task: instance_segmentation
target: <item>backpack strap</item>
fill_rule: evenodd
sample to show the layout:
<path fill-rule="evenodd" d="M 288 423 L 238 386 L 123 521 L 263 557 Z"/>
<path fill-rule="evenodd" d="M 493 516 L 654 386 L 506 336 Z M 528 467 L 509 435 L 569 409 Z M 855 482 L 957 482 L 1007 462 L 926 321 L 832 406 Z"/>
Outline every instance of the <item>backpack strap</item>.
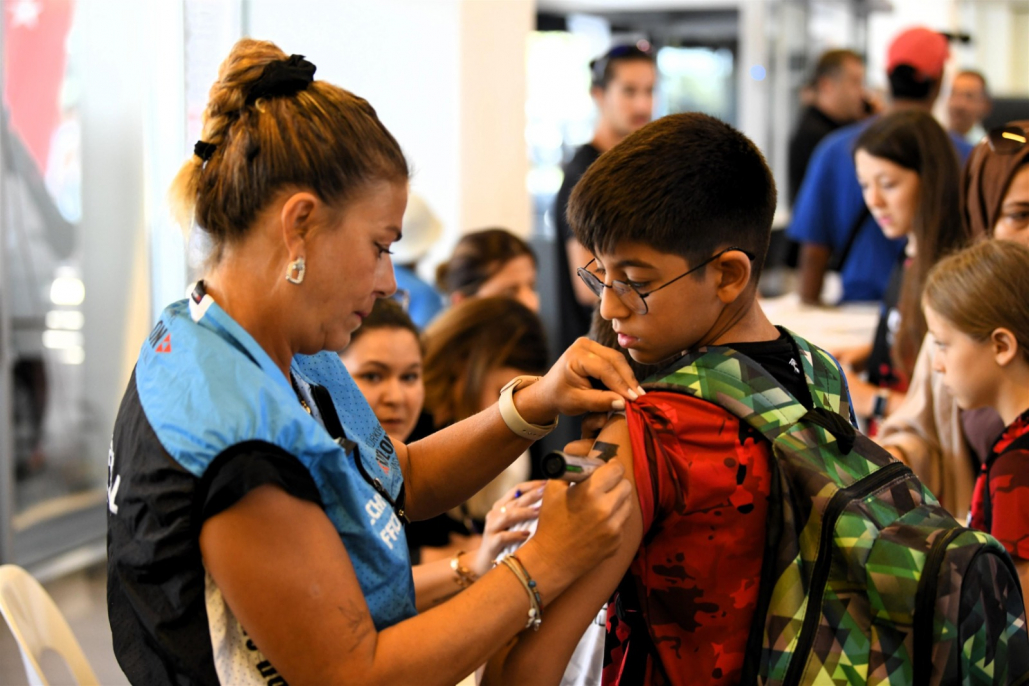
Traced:
<path fill-rule="evenodd" d="M 845 379 L 831 356 L 803 339 L 783 330 L 796 343 L 814 406 L 811 411 L 796 399 L 766 370 L 748 357 L 728 347 L 714 346 L 700 349 L 683 357 L 672 367 L 662 371 L 661 376 L 646 384 L 647 388 L 684 393 L 716 403 L 757 430 L 772 443 L 802 420 L 816 424 L 838 438 L 847 435 L 853 438 L 854 431 L 844 419 L 842 423 L 833 415 L 850 414 L 850 408 Z"/>

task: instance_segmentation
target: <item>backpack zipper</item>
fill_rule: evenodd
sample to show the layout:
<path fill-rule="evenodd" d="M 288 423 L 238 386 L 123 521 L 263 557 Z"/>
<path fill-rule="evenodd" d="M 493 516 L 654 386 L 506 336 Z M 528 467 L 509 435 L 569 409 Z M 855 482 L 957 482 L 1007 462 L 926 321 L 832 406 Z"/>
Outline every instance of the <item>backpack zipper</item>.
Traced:
<path fill-rule="evenodd" d="M 821 601 L 831 569 L 831 545 L 837 521 L 846 506 L 912 474 L 911 470 L 903 463 L 893 462 L 848 487 L 838 490 L 831 498 L 823 513 L 821 534 L 818 553 L 812 574 L 808 595 L 808 602 L 801 630 L 783 682 L 784 686 L 799 683 L 807 662 L 807 658 L 797 659 L 809 653 L 816 635 L 822 605 Z"/>
<path fill-rule="evenodd" d="M 938 539 L 930 550 L 921 574 L 916 594 L 913 627 L 913 670 L 914 684 L 928 684 L 932 673 L 932 651 L 933 619 L 935 612 L 935 601 L 938 590 L 938 579 L 947 549 L 956 538 L 969 529 L 961 527 L 949 531 Z"/>

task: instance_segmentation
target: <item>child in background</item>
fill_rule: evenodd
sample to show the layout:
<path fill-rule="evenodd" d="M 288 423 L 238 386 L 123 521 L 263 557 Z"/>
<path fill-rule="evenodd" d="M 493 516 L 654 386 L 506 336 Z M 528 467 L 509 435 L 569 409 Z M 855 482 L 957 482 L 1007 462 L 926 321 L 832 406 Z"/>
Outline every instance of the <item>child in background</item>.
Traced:
<path fill-rule="evenodd" d="M 1029 312 L 1024 299 L 1029 290 L 1029 247 L 1006 241 L 986 241 L 942 261 L 930 272 L 923 301 L 925 316 L 937 347 L 933 367 L 962 409 L 987 406 L 996 409 L 1006 427 L 995 442 L 976 483 L 972 502 L 971 525 L 996 537 L 1013 557 L 1024 589 L 1029 587 Z"/>

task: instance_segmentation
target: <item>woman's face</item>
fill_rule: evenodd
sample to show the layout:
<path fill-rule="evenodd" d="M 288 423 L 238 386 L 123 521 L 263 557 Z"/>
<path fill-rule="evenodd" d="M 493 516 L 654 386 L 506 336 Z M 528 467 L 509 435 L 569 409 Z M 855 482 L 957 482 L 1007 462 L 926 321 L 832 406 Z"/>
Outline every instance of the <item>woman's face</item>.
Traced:
<path fill-rule="evenodd" d="M 533 259 L 528 255 L 521 255 L 510 260 L 480 287 L 475 297 L 507 297 L 516 300 L 534 312 L 539 312 L 539 297 L 536 289 L 537 279 L 537 270 Z"/>
<path fill-rule="evenodd" d="M 1012 180 L 1002 202 L 1000 215 L 994 227 L 994 235 L 995 239 L 1016 241 L 1029 246 L 1029 164 L 1024 164 Z"/>
<path fill-rule="evenodd" d="M 377 328 L 365 332 L 339 355 L 389 437 L 396 441 L 406 441 L 416 424 L 422 410 L 425 394 L 422 371 L 422 356 L 418 340 L 410 330 L 399 328 Z"/>
<path fill-rule="evenodd" d="M 855 155 L 855 162 L 858 180 L 865 203 L 886 237 L 892 239 L 906 236 L 911 232 L 919 198 L 920 180 L 918 173 L 897 164 L 889 160 L 871 155 L 864 150 L 858 150 Z"/>
<path fill-rule="evenodd" d="M 350 202 L 337 222 L 325 222 L 309 231 L 303 240 L 306 268 L 305 281 L 296 287 L 303 301 L 297 304 L 304 309 L 299 317 L 302 321 L 304 340 L 299 352 L 309 354 L 323 350 L 342 350 L 349 342 L 351 334 L 371 312 L 376 298 L 389 296 L 397 289 L 388 250 L 391 244 L 399 238 L 407 196 L 407 184 L 381 182 L 371 186 L 359 197 Z"/>

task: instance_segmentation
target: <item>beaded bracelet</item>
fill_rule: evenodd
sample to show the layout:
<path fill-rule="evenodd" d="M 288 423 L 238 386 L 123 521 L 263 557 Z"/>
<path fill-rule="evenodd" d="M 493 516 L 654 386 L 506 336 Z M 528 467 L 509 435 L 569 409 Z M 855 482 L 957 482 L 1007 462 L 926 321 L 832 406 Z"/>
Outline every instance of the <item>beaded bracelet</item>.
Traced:
<path fill-rule="evenodd" d="M 542 604 L 535 580 L 531 578 L 521 561 L 514 555 L 509 555 L 502 559 L 503 564 L 509 568 L 529 595 L 530 607 L 528 614 L 528 618 L 525 628 L 531 628 L 537 632 L 542 622 Z"/>
<path fill-rule="evenodd" d="M 472 585 L 478 578 L 478 577 L 472 570 L 465 566 L 461 565 L 459 558 L 466 552 L 461 550 L 450 559 L 450 567 L 455 574 L 454 581 L 460 588 L 465 589 Z"/>

